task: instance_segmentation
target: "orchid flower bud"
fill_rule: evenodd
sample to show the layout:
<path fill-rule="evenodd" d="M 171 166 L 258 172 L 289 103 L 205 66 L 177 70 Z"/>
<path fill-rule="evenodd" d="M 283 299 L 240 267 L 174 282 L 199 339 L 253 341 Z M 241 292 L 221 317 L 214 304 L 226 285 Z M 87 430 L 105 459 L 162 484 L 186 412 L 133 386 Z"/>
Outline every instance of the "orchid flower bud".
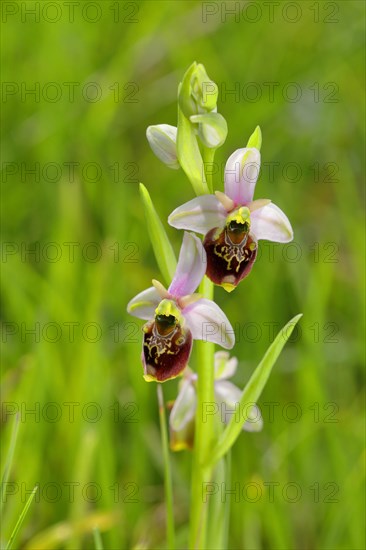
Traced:
<path fill-rule="evenodd" d="M 190 116 L 190 121 L 198 124 L 198 134 L 202 142 L 206 147 L 215 149 L 223 145 L 227 137 L 228 129 L 226 121 L 222 115 L 218 113 L 208 113 L 204 114 Z"/>
<path fill-rule="evenodd" d="M 151 148 L 156 156 L 165 164 L 170 168 L 179 170 L 180 166 L 177 156 L 176 144 L 177 132 L 177 128 L 173 126 L 165 124 L 149 126 L 145 132 Z"/>
<path fill-rule="evenodd" d="M 198 113 L 210 112 L 216 109 L 218 94 L 218 87 L 208 76 L 205 68 L 203 64 L 198 64 L 195 71 L 192 76 L 191 82 L 192 90 L 192 95 L 197 105 Z"/>
<path fill-rule="evenodd" d="M 184 115 L 188 118 L 193 115 L 200 114 L 209 113 L 216 110 L 218 95 L 218 87 L 208 76 L 204 65 L 194 62 L 188 69 L 185 74 L 181 85 L 179 89 L 179 103 Z"/>

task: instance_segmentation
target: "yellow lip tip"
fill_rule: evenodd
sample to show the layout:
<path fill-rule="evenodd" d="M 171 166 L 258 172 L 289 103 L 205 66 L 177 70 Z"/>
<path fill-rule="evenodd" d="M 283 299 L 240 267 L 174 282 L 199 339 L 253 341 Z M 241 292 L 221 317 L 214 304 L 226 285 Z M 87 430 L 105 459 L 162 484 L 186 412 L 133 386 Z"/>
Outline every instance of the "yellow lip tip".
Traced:
<path fill-rule="evenodd" d="M 222 283 L 222 285 L 221 285 L 226 291 L 230 293 L 236 288 L 235 285 L 234 285 L 230 283 Z"/>
<path fill-rule="evenodd" d="M 148 382 L 155 382 L 161 384 L 167 381 L 172 380 L 182 375 L 183 373 L 184 372 L 179 372 L 179 373 L 164 380 L 158 380 L 155 376 L 148 374 L 143 374 L 143 378 Z"/>
<path fill-rule="evenodd" d="M 146 374 L 144 376 L 143 374 L 143 379 L 144 377 L 145 381 L 150 382 L 157 381 L 156 378 L 155 379 L 152 375 Z"/>

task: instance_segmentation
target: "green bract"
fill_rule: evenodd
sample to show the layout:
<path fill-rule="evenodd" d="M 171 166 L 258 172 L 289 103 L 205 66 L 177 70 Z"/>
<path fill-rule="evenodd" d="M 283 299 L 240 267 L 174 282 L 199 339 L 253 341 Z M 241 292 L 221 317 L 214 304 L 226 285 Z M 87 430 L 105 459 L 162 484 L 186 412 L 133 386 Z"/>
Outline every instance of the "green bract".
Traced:
<path fill-rule="evenodd" d="M 258 125 L 249 139 L 246 147 L 249 148 L 255 148 L 259 150 L 261 149 L 262 140 L 262 136 L 260 127 Z"/>
<path fill-rule="evenodd" d="M 206 180 L 203 159 L 198 144 L 193 124 L 185 116 L 178 106 L 178 123 L 177 146 L 177 151 L 179 162 L 192 185 L 196 195 L 200 195 L 207 194 L 209 191 Z"/>
<path fill-rule="evenodd" d="M 144 185 L 140 182 L 140 193 L 144 208 L 148 230 L 156 259 L 161 272 L 167 284 L 172 278 L 176 268 L 176 258 L 171 244 L 168 238 L 162 223 L 155 209 L 151 199 L 149 193 Z"/>

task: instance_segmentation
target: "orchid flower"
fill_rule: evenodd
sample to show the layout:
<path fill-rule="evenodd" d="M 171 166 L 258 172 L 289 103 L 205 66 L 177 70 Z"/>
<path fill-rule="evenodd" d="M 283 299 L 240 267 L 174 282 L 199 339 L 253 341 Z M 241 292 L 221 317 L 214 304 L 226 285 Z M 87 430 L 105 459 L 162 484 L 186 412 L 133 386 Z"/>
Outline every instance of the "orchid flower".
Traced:
<path fill-rule="evenodd" d="M 251 270 L 257 254 L 258 240 L 263 239 L 283 243 L 290 242 L 293 238 L 293 231 L 290 223 L 283 211 L 269 200 L 265 199 L 253 200 L 254 192 L 260 166 L 260 151 L 254 147 L 237 149 L 228 159 L 225 169 L 225 193 L 217 191 L 214 195 L 202 195 L 176 208 L 168 218 L 169 224 L 176 228 L 190 230 L 205 235 L 203 244 L 207 254 L 207 269 L 206 274 L 215 284 L 223 286 L 230 293 Z"/>
<path fill-rule="evenodd" d="M 170 445 L 172 449 L 176 451 L 188 448 L 193 448 L 194 440 L 194 430 L 195 416 L 197 405 L 197 393 L 196 395 L 197 374 L 187 369 L 183 379 L 180 384 L 180 390 L 177 398 L 171 410 L 169 422 L 170 432 Z M 227 380 L 235 374 L 238 362 L 236 357 L 229 358 L 229 353 L 224 351 L 215 352 L 215 380 L 214 385 L 215 401 L 218 406 L 218 416 L 222 422 L 228 423 L 232 414 L 239 414 L 240 420 L 240 412 L 238 405 L 241 395 L 240 389 Z M 253 404 L 249 414 L 249 419 L 243 423 L 243 430 L 248 431 L 261 431 L 263 423 L 259 408 Z"/>
<path fill-rule="evenodd" d="M 200 239 L 193 234 L 185 232 L 176 271 L 167 291 L 160 282 L 153 280 L 153 286 L 140 293 L 130 301 L 127 307 L 128 312 L 137 317 L 148 321 L 143 328 L 143 342 L 142 361 L 144 369 L 144 378 L 148 381 L 154 380 L 161 382 L 174 378 L 182 373 L 188 362 L 192 347 L 192 340 L 197 339 L 216 343 L 230 350 L 236 342 L 233 329 L 225 314 L 213 301 L 203 298 L 198 294 L 193 294 L 204 276 L 206 269 L 206 253 Z"/>

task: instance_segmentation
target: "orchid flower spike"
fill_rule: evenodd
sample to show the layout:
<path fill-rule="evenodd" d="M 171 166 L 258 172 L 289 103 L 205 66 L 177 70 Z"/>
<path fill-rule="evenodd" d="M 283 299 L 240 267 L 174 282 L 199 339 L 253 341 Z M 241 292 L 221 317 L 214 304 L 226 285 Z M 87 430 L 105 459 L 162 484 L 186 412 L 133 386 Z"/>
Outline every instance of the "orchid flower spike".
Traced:
<path fill-rule="evenodd" d="M 176 228 L 190 230 L 205 235 L 203 244 L 207 254 L 207 269 L 206 274 L 215 284 L 223 286 L 230 293 L 251 270 L 257 254 L 258 240 L 263 239 L 283 243 L 290 242 L 293 238 L 293 230 L 285 213 L 268 199 L 253 200 L 254 192 L 260 168 L 260 151 L 254 147 L 237 149 L 228 159 L 225 169 L 225 193 L 216 191 L 215 195 L 206 195 L 200 196 L 176 208 L 168 218 L 169 224 Z"/>
<path fill-rule="evenodd" d="M 130 301 L 127 307 L 128 312 L 137 317 L 148 321 L 143 328 L 143 342 L 142 361 L 144 369 L 144 378 L 148 381 L 164 382 L 181 374 L 188 362 L 192 347 L 192 340 L 195 339 L 213 342 L 231 350 L 235 342 L 234 331 L 225 314 L 213 301 L 203 298 L 198 294 L 193 294 L 204 276 L 206 269 L 206 253 L 200 239 L 193 234 L 185 232 L 175 275 L 167 291 L 159 281 L 153 280 L 153 286 L 140 293 Z"/>
<path fill-rule="evenodd" d="M 170 445 L 172 450 L 176 451 L 184 449 L 192 449 L 194 444 L 194 431 L 195 415 L 197 404 L 196 386 L 198 375 L 187 368 L 183 379 L 180 384 L 180 390 L 177 398 L 171 410 L 169 422 L 170 432 Z M 239 419 L 242 417 L 241 412 L 238 407 L 241 396 L 241 390 L 226 379 L 233 376 L 236 370 L 238 361 L 236 357 L 229 357 L 229 353 L 224 351 L 215 352 L 215 364 L 214 383 L 215 401 L 218 406 L 217 410 L 218 419 L 224 423 L 228 423 L 232 414 L 237 414 Z M 249 419 L 243 423 L 243 430 L 253 432 L 261 430 L 263 425 L 262 417 L 259 408 L 254 403 L 249 412 Z"/>

